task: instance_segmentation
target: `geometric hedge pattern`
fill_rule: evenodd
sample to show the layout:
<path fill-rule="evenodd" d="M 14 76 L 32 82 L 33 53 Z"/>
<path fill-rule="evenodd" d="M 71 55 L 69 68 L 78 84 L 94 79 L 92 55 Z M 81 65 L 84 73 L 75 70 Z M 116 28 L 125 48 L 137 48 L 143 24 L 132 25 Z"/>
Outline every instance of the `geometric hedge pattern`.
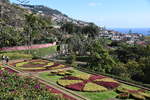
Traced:
<path fill-rule="evenodd" d="M 50 70 L 59 69 L 67 67 L 66 65 L 65 67 L 65 65 L 52 62 L 46 60 L 42 60 L 38 59 L 36 60 L 27 60 L 23 61 L 10 64 L 11 65 L 16 67 L 24 71 L 41 71 Z"/>
<path fill-rule="evenodd" d="M 66 76 L 58 80 L 57 83 L 62 86 L 69 89 L 79 91 L 95 92 L 102 91 L 106 91 L 110 89 L 113 89 L 117 88 L 120 84 L 116 81 L 111 78 L 100 75 L 96 75 L 84 74 L 78 74 L 80 75 L 72 76 Z"/>

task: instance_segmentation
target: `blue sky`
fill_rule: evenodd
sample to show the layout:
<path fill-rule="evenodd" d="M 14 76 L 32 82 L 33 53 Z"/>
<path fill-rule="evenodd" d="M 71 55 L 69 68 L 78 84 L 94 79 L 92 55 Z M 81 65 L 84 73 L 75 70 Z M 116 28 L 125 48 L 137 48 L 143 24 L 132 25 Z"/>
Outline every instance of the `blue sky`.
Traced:
<path fill-rule="evenodd" d="M 39 5 L 44 5 L 54 9 L 57 9 L 71 17 L 75 19 L 92 22 L 96 23 L 97 25 L 115 28 L 141 28 L 150 27 L 150 0 L 30 0 L 30 3 L 28 4 Z M 18 0 L 11 0 L 9 1 L 15 2 Z"/>

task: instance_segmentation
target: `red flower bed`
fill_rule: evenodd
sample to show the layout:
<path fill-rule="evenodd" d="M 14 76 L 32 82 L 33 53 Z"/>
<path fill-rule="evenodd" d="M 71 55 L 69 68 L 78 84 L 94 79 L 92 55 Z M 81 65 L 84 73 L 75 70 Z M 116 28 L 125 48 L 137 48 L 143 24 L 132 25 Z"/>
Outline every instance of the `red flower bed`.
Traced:
<path fill-rule="evenodd" d="M 90 75 L 92 76 L 88 79 L 93 80 L 99 79 L 106 78 L 106 76 L 98 75 Z"/>
<path fill-rule="evenodd" d="M 134 90 L 130 90 L 128 89 L 129 94 L 130 93 L 134 93 L 145 92 L 147 90 L 142 89 Z"/>
<path fill-rule="evenodd" d="M 3 68 L 5 69 L 3 70 L 0 70 L 0 74 L 1 73 L 5 70 L 6 71 L 8 71 L 10 73 L 18 73 L 18 72 L 7 67 Z"/>
<path fill-rule="evenodd" d="M 68 76 L 60 79 L 60 80 L 57 81 L 58 84 L 65 87 L 69 89 L 80 91 L 104 91 L 108 89 L 112 89 L 117 88 L 120 84 L 116 81 L 110 78 L 100 75 L 92 75 L 87 79 L 80 78 L 80 75 L 78 75 L 79 77 L 72 76 Z M 95 86 L 98 88 L 91 88 Z M 101 80 L 102 79 L 104 80 Z"/>
<path fill-rule="evenodd" d="M 66 88 L 72 89 L 73 90 L 82 91 L 85 85 L 86 84 L 82 82 L 80 83 L 79 83 L 71 85 L 66 86 Z"/>
<path fill-rule="evenodd" d="M 10 73 L 19 73 L 16 71 L 6 67 L 5 70 L 6 70 Z"/>
<path fill-rule="evenodd" d="M 109 89 L 113 89 L 118 87 L 119 85 L 119 83 L 112 82 L 108 82 L 99 81 L 95 82 L 95 83 L 105 87 Z"/>
<path fill-rule="evenodd" d="M 60 91 L 51 87 L 47 85 L 46 87 L 51 93 L 55 93 L 58 94 L 63 95 L 64 98 L 71 100 L 76 100 L 76 99 Z"/>

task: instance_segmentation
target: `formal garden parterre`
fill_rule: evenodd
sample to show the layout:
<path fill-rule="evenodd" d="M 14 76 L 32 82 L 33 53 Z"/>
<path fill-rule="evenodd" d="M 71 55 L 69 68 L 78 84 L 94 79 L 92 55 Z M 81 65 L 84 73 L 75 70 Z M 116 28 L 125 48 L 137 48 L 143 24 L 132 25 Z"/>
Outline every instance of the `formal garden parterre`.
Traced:
<path fill-rule="evenodd" d="M 76 93 L 86 97 L 90 99 L 91 100 L 106 100 L 112 98 L 114 98 L 123 99 L 121 95 L 123 95 L 128 96 L 124 99 L 134 99 L 136 100 L 134 96 L 131 95 L 137 95 L 135 94 L 124 93 L 118 92 L 118 89 L 122 89 L 123 88 L 129 90 L 134 90 L 132 91 L 140 90 L 140 89 L 133 86 L 126 85 L 115 80 L 111 78 L 101 75 L 90 74 L 73 69 L 72 70 L 70 74 L 67 74 L 59 75 L 59 73 L 64 73 L 68 71 L 65 69 L 58 69 L 48 72 L 43 72 L 39 74 L 40 77 L 49 81 L 52 81 L 59 85 Z M 146 98 L 141 100 L 147 100 L 147 99 L 150 94 L 145 90 L 141 93 L 147 95 L 147 97 L 143 97 Z"/>
<path fill-rule="evenodd" d="M 79 74 L 75 76 L 69 76 L 62 78 L 57 81 L 58 84 L 65 87 L 69 89 L 80 91 L 89 91 L 93 92 L 96 91 L 94 92 L 103 91 L 107 91 L 109 89 L 114 89 L 118 87 L 120 85 L 119 82 L 116 81 L 110 78 L 104 76 L 98 75 L 91 75 L 89 74 L 85 75 Z"/>
<path fill-rule="evenodd" d="M 46 80 L 49 81 L 55 82 L 55 84 L 63 87 L 78 94 L 88 98 L 91 100 L 104 100 L 112 98 L 125 99 L 134 99 L 145 100 L 149 99 L 150 95 L 150 93 L 145 90 L 141 91 L 139 88 L 135 90 L 136 89 L 128 88 L 124 87 L 124 85 L 113 79 L 102 75 L 90 74 L 83 72 L 77 70 L 73 68 L 72 69 L 68 69 L 66 68 L 70 68 L 65 65 L 49 61 L 45 60 L 38 59 L 34 60 L 25 60 L 20 62 L 12 63 L 10 65 L 16 68 L 26 72 L 37 72 L 37 73 L 41 78 Z M 55 93 L 56 91 L 51 88 L 48 89 L 52 91 Z"/>
<path fill-rule="evenodd" d="M 31 71 L 32 72 L 33 71 L 35 72 L 38 71 L 36 72 L 40 71 L 38 72 L 43 71 L 50 70 L 59 69 L 67 67 L 68 66 L 66 66 L 62 64 L 55 63 L 50 61 L 38 59 L 34 60 L 25 60 L 20 62 L 12 63 L 10 65 L 17 68 L 18 69 L 19 69 L 23 71 Z"/>

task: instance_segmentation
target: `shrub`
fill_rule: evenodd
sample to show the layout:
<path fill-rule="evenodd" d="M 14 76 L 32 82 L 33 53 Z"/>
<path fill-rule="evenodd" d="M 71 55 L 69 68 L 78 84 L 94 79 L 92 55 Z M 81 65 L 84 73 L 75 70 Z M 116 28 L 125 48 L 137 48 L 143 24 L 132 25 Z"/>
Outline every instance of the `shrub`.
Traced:
<path fill-rule="evenodd" d="M 61 76 L 72 75 L 72 74 L 66 71 L 61 71 L 63 72 L 58 72 L 57 75 Z"/>
<path fill-rule="evenodd" d="M 76 55 L 73 53 L 67 58 L 66 63 L 72 64 L 71 65 L 71 66 L 76 67 L 75 60 L 76 62 Z"/>
<path fill-rule="evenodd" d="M 124 88 L 117 88 L 116 91 L 118 93 L 128 93 L 128 90 Z"/>
<path fill-rule="evenodd" d="M 118 97 L 115 98 L 124 99 L 128 99 L 129 98 L 129 94 L 127 93 L 122 93 L 116 96 Z"/>
<path fill-rule="evenodd" d="M 67 70 L 67 72 L 74 73 L 74 70 Z"/>
<path fill-rule="evenodd" d="M 131 98 L 138 100 L 145 100 L 145 97 L 141 95 L 140 95 L 137 93 L 131 93 Z"/>

